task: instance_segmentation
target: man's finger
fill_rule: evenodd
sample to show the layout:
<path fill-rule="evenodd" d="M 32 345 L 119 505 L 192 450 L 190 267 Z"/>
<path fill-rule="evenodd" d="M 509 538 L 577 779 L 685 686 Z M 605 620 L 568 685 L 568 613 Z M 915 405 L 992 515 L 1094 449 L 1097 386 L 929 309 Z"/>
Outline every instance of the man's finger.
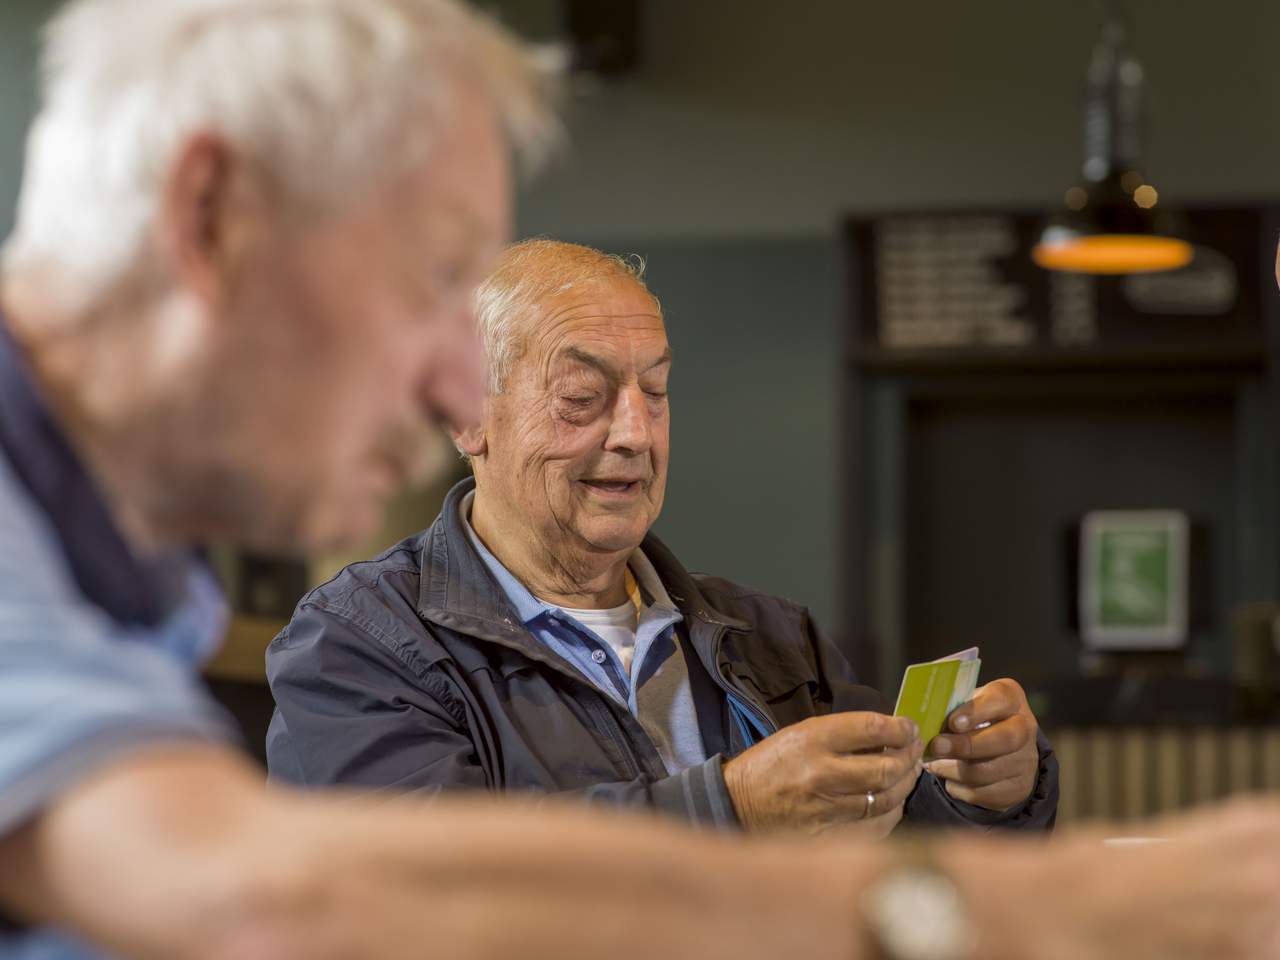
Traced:
<path fill-rule="evenodd" d="M 1003 755 L 994 759 L 977 762 L 950 759 L 931 761 L 925 768 L 940 778 L 957 784 L 975 788 L 985 787 L 1006 780 L 1026 775 L 1026 765 L 1021 753 Z"/>
<path fill-rule="evenodd" d="M 879 793 L 890 789 L 905 779 L 913 779 L 920 766 L 920 754 L 917 746 L 885 751 L 881 753 L 833 757 L 824 767 L 822 774 L 811 786 L 819 792 L 856 797 L 870 792 Z"/>
<path fill-rule="evenodd" d="M 925 769 L 940 779 L 963 784 L 964 778 L 963 769 L 967 762 L 954 759 L 931 760 L 925 764 Z"/>
<path fill-rule="evenodd" d="M 913 764 L 910 776 L 905 776 L 885 789 L 865 791 L 842 798 L 839 804 L 843 819 L 850 821 L 868 819 L 868 810 L 872 819 L 892 814 L 894 810 L 902 807 L 914 788 L 921 768 Z M 869 792 L 874 799 L 869 806 L 867 796 Z"/>
<path fill-rule="evenodd" d="M 1001 811 L 1024 802 L 1034 788 L 1034 781 L 1019 777 L 983 787 L 971 787 L 952 781 L 946 781 L 946 791 L 955 799 L 977 806 L 996 811 Z"/>
<path fill-rule="evenodd" d="M 909 747 L 918 737 L 918 728 L 910 718 L 898 718 L 874 712 L 843 712 L 803 721 L 802 726 L 816 737 L 819 744 L 834 753 L 851 753 L 882 748 L 899 749 Z"/>
<path fill-rule="evenodd" d="M 1030 719 L 1023 714 L 1018 714 L 970 734 L 942 734 L 933 740 L 930 747 L 933 756 L 938 759 L 947 758 L 975 761 L 987 760 L 1014 753 L 1024 748 L 1036 733 Z"/>
<path fill-rule="evenodd" d="M 875 798 L 872 812 L 874 816 L 883 816 L 902 806 L 910 795 L 916 784 L 919 768 L 913 766 L 911 775 L 902 778 L 884 791 L 872 792 Z"/>
<path fill-rule="evenodd" d="M 970 732 L 983 723 L 995 723 L 1014 715 L 1026 708 L 1025 693 L 1017 682 L 1006 677 L 984 685 L 976 690 L 971 701 L 954 710 L 948 717 L 947 729 L 956 733 Z"/>

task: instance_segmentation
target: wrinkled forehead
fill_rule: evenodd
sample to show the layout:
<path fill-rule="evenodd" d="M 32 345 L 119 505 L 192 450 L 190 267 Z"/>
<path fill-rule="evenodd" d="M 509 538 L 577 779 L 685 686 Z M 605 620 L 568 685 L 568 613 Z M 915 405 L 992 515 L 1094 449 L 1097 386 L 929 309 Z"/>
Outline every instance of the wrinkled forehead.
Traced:
<path fill-rule="evenodd" d="M 628 278 L 610 279 L 577 284 L 546 297 L 526 319 L 522 338 L 524 342 L 523 360 L 546 370 L 555 365 L 574 361 L 587 353 L 621 369 L 646 368 L 669 352 L 664 319 L 659 303 L 642 285 Z"/>

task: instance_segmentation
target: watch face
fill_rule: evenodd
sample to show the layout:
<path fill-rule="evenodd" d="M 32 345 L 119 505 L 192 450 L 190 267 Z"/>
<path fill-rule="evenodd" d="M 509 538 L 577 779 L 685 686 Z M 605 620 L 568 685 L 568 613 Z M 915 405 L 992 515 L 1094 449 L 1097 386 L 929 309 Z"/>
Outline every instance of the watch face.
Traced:
<path fill-rule="evenodd" d="M 897 868 L 878 882 L 867 892 L 866 917 L 877 942 L 891 960 L 969 960 L 973 955 L 976 938 L 966 907 L 954 883 L 940 871 L 920 866 Z"/>

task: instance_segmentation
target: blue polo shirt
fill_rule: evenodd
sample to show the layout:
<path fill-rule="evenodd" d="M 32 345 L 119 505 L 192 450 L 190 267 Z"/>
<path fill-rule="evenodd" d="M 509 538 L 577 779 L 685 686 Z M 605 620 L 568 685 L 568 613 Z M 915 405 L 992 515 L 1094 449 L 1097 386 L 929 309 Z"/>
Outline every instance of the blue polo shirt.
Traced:
<path fill-rule="evenodd" d="M 235 740 L 234 723 L 206 693 L 198 678 L 198 667 L 216 650 L 225 626 L 225 606 L 210 572 L 188 550 L 141 556 L 127 546 L 96 487 L 42 401 L 19 349 L 0 315 L 0 835 L 15 830 L 94 772 L 146 747 L 169 742 Z M 17 929 L 0 921 L 0 957 L 26 960 L 101 956 L 62 934 L 44 929 Z"/>
<path fill-rule="evenodd" d="M 667 593 L 651 564 L 638 548 L 627 563 L 640 588 L 643 602 L 640 608 L 631 671 L 627 670 L 615 651 L 600 636 L 566 610 L 538 599 L 489 551 L 468 522 L 475 492 L 470 492 L 459 505 L 463 526 L 478 554 L 506 596 L 515 614 L 532 636 L 582 673 L 597 689 L 630 711 L 648 734 L 670 774 L 675 774 L 708 760 L 702 739 L 681 639 L 676 627 L 684 618 Z"/>

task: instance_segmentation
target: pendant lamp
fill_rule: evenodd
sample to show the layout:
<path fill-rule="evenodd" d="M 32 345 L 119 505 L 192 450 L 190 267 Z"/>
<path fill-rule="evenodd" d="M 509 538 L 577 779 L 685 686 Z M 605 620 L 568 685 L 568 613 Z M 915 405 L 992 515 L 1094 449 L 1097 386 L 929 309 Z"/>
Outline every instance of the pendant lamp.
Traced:
<path fill-rule="evenodd" d="M 1158 192 L 1141 171 L 1141 133 L 1145 82 L 1143 69 L 1128 47 L 1128 30 L 1114 3 L 1108 5 L 1102 36 L 1095 47 L 1088 73 L 1085 118 L 1085 155 L 1082 181 L 1065 192 L 1063 210 L 1049 221 L 1032 253 L 1033 261 L 1046 269 L 1089 274 L 1124 274 L 1174 270 L 1190 263 L 1194 248 L 1181 236 L 1177 217 L 1166 209 Z"/>

